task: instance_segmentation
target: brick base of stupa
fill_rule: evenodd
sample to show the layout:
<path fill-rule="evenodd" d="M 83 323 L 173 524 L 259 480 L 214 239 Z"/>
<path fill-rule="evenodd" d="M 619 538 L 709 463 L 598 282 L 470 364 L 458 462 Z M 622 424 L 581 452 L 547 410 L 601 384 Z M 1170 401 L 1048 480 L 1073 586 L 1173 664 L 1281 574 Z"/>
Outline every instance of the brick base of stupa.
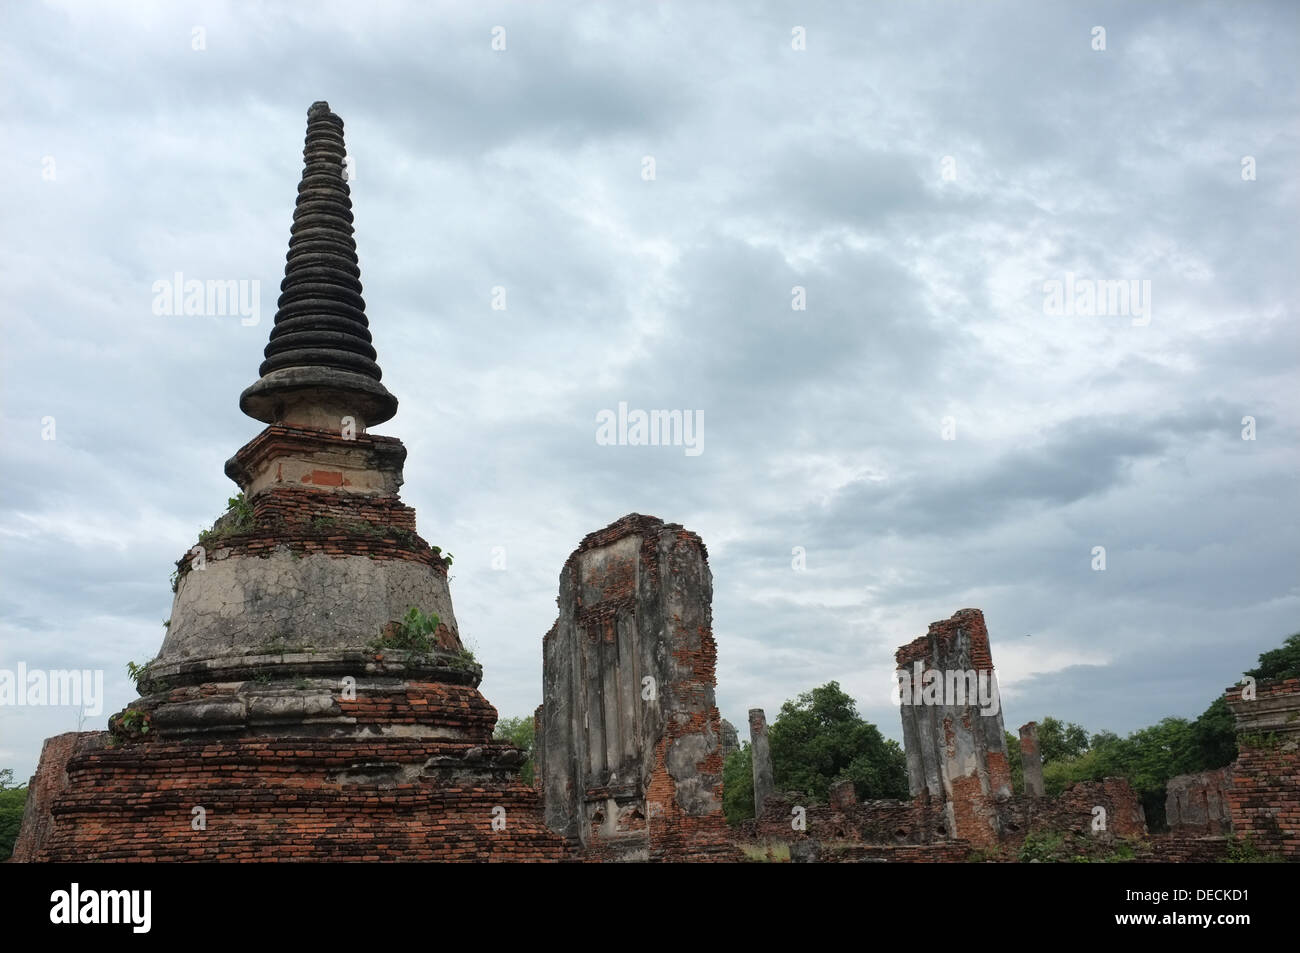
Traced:
<path fill-rule="evenodd" d="M 161 730 L 142 732 L 144 713 L 125 723 L 118 715 L 110 732 L 80 735 L 69 753 L 65 745 L 66 782 L 51 798 L 40 844 L 25 845 L 35 861 L 560 861 L 573 856 L 568 845 L 544 826 L 538 795 L 519 778 L 520 751 L 489 740 L 496 713 L 473 686 L 381 679 L 362 680 L 355 700 L 338 700 L 336 713 L 320 724 L 321 736 L 282 737 L 280 724 L 273 735 L 260 735 L 256 716 L 235 736 L 168 739 Z M 241 698 L 247 709 L 279 696 L 281 708 L 295 708 L 314 689 L 295 685 L 249 685 Z M 200 692 L 218 707 L 238 707 L 242 686 L 209 684 L 169 693 L 153 713 L 194 701 L 169 697 Z M 436 724 L 440 738 L 402 736 L 423 733 Z M 57 776 L 59 766 L 42 764 L 41 771 Z M 346 737 L 326 736 L 345 729 Z"/>

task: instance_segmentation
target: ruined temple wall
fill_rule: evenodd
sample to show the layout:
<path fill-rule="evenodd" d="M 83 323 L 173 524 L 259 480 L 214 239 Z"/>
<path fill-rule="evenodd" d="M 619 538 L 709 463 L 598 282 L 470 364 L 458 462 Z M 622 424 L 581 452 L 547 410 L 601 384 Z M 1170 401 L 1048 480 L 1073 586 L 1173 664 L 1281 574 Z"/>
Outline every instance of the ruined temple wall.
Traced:
<path fill-rule="evenodd" d="M 1015 795 L 999 803 L 1004 842 L 1015 844 L 1022 841 L 1028 833 L 1041 831 L 1068 831 L 1080 834 L 1107 833 L 1115 837 L 1140 838 L 1147 835 L 1145 816 L 1138 796 L 1125 778 L 1106 778 L 1101 780 L 1076 782 L 1055 798 L 1040 798 L 1030 795 Z"/>
<path fill-rule="evenodd" d="M 950 835 L 982 846 L 996 843 L 1001 835 L 997 802 L 1012 795 L 1011 774 L 1005 740 L 1005 731 L 985 622 L 979 609 L 962 609 L 947 620 L 932 623 L 927 634 L 898 649 L 895 664 L 916 685 L 916 673 L 936 672 L 945 687 L 951 684 L 951 673 L 973 673 L 977 686 L 982 678 L 993 688 L 987 710 L 981 708 L 978 698 L 959 698 L 946 692 L 935 702 L 916 704 L 913 690 L 900 706 L 910 790 L 914 798 L 926 795 L 943 805 Z"/>
<path fill-rule="evenodd" d="M 537 743 L 539 784 L 545 795 L 545 817 L 551 829 L 582 844 L 588 856 L 615 859 L 701 858 L 726 840 L 721 804 L 722 763 L 720 718 L 714 699 L 716 650 L 711 628 L 712 579 L 703 542 L 680 527 L 635 513 L 587 537 L 567 562 L 560 577 L 559 618 L 543 641 L 543 702 Z"/>
<path fill-rule="evenodd" d="M 21 863 L 36 861 L 54 829 L 52 808 L 57 799 L 69 787 L 68 764 L 78 752 L 103 745 L 107 740 L 107 732 L 70 732 L 48 738 L 44 742 L 36 770 L 29 782 L 23 817 L 12 854 L 12 861 Z"/>
<path fill-rule="evenodd" d="M 831 804 L 815 803 L 793 792 L 769 796 L 761 815 L 738 826 L 743 839 L 783 842 L 802 838 L 880 845 L 926 844 L 947 840 L 941 811 L 924 800 L 877 799 L 850 803 Z M 796 808 L 802 808 L 802 831 L 795 826 Z"/>
<path fill-rule="evenodd" d="M 1254 699 L 1243 699 L 1241 687 L 1228 690 L 1227 701 L 1237 720 L 1238 759 L 1233 766 L 1234 783 L 1227 793 L 1233 829 L 1238 836 L 1248 837 L 1260 850 L 1292 860 L 1300 859 L 1300 678 L 1258 683 Z"/>
<path fill-rule="evenodd" d="M 1176 834 L 1224 834 L 1232 831 L 1229 793 L 1234 785 L 1233 768 L 1229 766 L 1218 769 L 1182 775 L 1169 779 L 1166 786 L 1166 816 L 1170 832 Z"/>

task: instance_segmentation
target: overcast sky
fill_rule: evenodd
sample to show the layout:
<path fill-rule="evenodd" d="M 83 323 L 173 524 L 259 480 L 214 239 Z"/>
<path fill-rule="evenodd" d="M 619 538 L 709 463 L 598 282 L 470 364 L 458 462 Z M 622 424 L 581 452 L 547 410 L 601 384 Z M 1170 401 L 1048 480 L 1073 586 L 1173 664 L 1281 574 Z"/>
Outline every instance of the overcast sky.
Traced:
<path fill-rule="evenodd" d="M 705 539 L 714 576 L 719 708 L 746 735 L 745 714 L 836 678 L 889 737 L 902 734 L 888 697 L 893 650 L 965 606 L 985 611 L 1009 729 L 1045 714 L 1124 733 L 1171 715 L 1193 717 L 1258 657 L 1300 627 L 1296 283 L 1298 9 L 1294 3 L 597 3 L 256 5 L 7 3 L 0 7 L 0 277 L 3 281 L 0 667 L 104 669 L 108 696 L 94 729 L 136 697 L 123 665 L 156 655 L 172 605 L 168 573 L 235 492 L 222 463 L 263 426 L 238 412 L 237 395 L 256 378 L 282 275 L 309 104 L 324 98 L 346 123 L 362 281 L 384 381 L 402 406 L 381 428 L 409 447 L 404 492 L 425 538 L 455 555 L 451 586 L 461 633 L 486 668 L 482 690 L 503 716 L 529 714 L 541 700 L 541 638 L 554 619 L 559 569 L 584 535 L 634 511 L 681 523 Z M 153 284 L 184 278 L 261 282 L 260 319 L 153 314 Z M 702 448 L 598 445 L 596 415 L 619 406 L 702 413 Z M 30 775 L 44 737 L 78 727 L 71 708 L 0 708 L 0 766 Z M 1130 314 L 1050 314 L 1046 282 L 1137 281 Z"/>

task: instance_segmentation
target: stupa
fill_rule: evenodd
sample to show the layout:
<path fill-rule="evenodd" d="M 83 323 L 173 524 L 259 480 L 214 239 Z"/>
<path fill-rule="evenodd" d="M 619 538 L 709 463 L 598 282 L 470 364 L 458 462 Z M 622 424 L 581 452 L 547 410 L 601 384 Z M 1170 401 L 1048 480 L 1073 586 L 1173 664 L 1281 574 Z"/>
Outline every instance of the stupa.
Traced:
<path fill-rule="evenodd" d="M 267 426 L 227 462 L 225 472 L 241 488 L 231 507 L 177 564 L 174 608 L 161 651 L 136 680 L 140 698 L 110 719 L 108 733 L 85 733 L 60 749 L 67 767 L 27 853 L 38 860 L 557 860 L 572 856 L 571 848 L 543 824 L 538 797 L 518 776 L 523 753 L 491 738 L 498 713 L 478 691 L 482 669 L 461 644 L 446 578 L 450 560 L 416 533 L 415 512 L 399 499 L 406 450 L 398 439 L 369 432 L 395 415 L 398 401 L 383 385 L 366 315 L 353 230 L 342 120 L 319 101 L 309 109 L 304 160 L 278 309 L 257 380 L 240 395 L 240 409 Z"/>

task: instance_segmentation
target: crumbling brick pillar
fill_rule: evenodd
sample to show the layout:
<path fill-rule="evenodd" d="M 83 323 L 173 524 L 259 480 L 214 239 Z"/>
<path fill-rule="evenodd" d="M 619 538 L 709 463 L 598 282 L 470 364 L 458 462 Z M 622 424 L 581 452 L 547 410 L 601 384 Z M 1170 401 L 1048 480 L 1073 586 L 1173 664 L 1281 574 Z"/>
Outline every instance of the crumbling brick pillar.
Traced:
<path fill-rule="evenodd" d="M 1221 835 L 1232 831 L 1229 793 L 1233 786 L 1233 769 L 1231 765 L 1218 769 L 1182 775 L 1170 778 L 1166 786 L 1166 820 L 1172 834 Z"/>
<path fill-rule="evenodd" d="M 962 609 L 949 620 L 932 623 L 927 634 L 898 650 L 896 656 L 902 703 L 900 707 L 910 789 L 913 798 L 942 803 L 948 835 L 980 845 L 996 844 L 1002 832 L 998 804 L 1011 796 L 1011 779 L 1000 703 L 983 614 L 978 609 Z"/>
<path fill-rule="evenodd" d="M 859 804 L 852 780 L 845 779 L 834 782 L 829 788 L 829 802 L 832 810 L 843 813 L 850 811 Z"/>
<path fill-rule="evenodd" d="M 544 793 L 546 822 L 551 829 L 581 844 L 587 859 L 636 860 L 697 859 L 729 848 L 721 802 L 722 779 L 721 724 L 714 697 L 716 653 L 711 627 L 712 580 L 703 543 L 697 535 L 652 517 L 632 514 L 587 537 L 566 562 L 560 578 L 559 617 L 543 641 L 543 702 L 536 746 L 540 788 Z"/>
<path fill-rule="evenodd" d="M 748 716 L 751 740 L 752 768 L 755 816 L 761 818 L 765 802 L 774 792 L 774 777 L 764 709 L 756 708 L 749 710 Z"/>
<path fill-rule="evenodd" d="M 1262 681 L 1244 688 L 1240 686 L 1228 690 L 1226 700 L 1236 719 L 1238 759 L 1232 766 L 1233 782 L 1228 792 L 1232 828 L 1238 836 L 1247 837 L 1261 850 L 1292 860 L 1300 860 L 1300 679 Z"/>
<path fill-rule="evenodd" d="M 1021 761 L 1022 765 L 1025 795 L 1038 798 L 1044 797 L 1045 791 L 1042 763 L 1038 742 L 1036 722 L 1031 721 L 1019 728 Z"/>

